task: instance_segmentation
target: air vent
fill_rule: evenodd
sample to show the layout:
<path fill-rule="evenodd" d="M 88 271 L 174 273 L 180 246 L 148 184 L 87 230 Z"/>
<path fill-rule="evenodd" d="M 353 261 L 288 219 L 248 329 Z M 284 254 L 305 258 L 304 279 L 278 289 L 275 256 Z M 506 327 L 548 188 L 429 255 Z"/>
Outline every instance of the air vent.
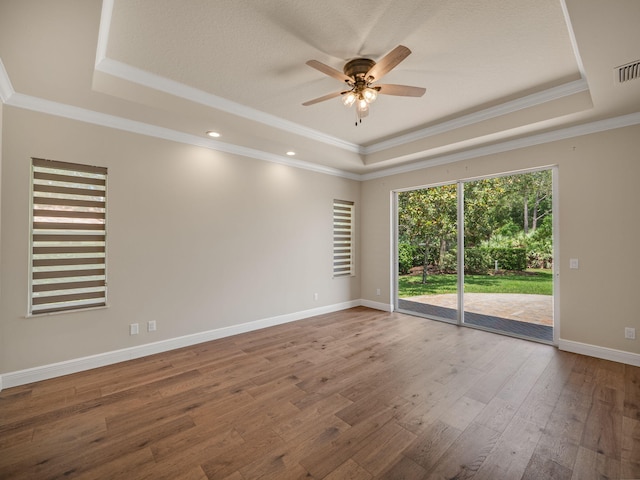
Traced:
<path fill-rule="evenodd" d="M 614 72 L 615 76 L 615 81 L 620 84 L 628 82 L 628 81 L 640 78 L 640 60 L 624 65 L 615 68 Z"/>

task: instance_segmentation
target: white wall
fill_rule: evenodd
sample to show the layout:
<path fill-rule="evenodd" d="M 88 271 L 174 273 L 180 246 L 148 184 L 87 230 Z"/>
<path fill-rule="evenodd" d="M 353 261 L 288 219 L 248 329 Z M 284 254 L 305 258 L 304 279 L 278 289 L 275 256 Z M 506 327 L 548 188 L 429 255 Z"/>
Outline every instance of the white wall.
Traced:
<path fill-rule="evenodd" d="M 360 211 L 360 182 L 109 129 L 5 106 L 2 157 L 2 219 L 0 291 L 0 327 L 4 343 L 0 357 L 0 373 L 11 372 L 302 311 L 360 299 L 360 276 L 332 279 L 332 199 L 354 200 Z M 30 157 L 39 157 L 108 167 L 108 309 L 26 318 L 28 293 Z M 141 334 L 129 337 L 129 323 L 140 322 Z M 156 319 L 158 331 L 147 333 L 146 321 Z"/>
<path fill-rule="evenodd" d="M 361 203 L 367 207 L 362 214 L 362 236 L 365 240 L 361 247 L 362 298 L 392 303 L 390 294 L 381 300 L 374 295 L 378 287 L 384 292 L 391 292 L 391 192 L 395 190 L 550 165 L 559 165 L 559 211 L 555 213 L 559 219 L 560 277 L 559 312 L 561 345 L 570 349 L 574 342 L 607 349 L 640 354 L 640 341 L 624 339 L 624 326 L 636 327 L 640 334 L 640 314 L 637 299 L 640 282 L 640 258 L 637 254 L 640 226 L 638 209 L 640 205 L 638 141 L 640 137 L 640 125 L 458 162 L 364 182 Z M 569 258 L 577 258 L 581 261 L 579 270 L 568 270 Z"/>

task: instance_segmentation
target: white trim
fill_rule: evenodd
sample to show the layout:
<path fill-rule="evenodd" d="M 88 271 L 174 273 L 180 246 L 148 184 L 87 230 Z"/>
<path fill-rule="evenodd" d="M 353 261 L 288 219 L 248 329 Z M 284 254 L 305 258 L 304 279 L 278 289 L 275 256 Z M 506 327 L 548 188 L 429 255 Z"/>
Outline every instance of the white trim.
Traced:
<path fill-rule="evenodd" d="M 270 162 L 277 163 L 325 174 L 356 180 L 360 180 L 360 175 L 329 167 L 249 148 L 227 143 L 141 122 L 39 98 L 17 93 L 10 97 L 7 105 L 75 120 L 134 133 L 201 147 Z"/>
<path fill-rule="evenodd" d="M 3 387 L 8 388 L 79 372 L 159 353 L 239 334 L 300 320 L 315 316 L 339 311 L 363 305 L 386 311 L 384 304 L 377 304 L 365 305 L 366 300 L 355 300 L 277 316 L 183 336 L 137 346 L 84 357 L 7 373 L 0 375 L 0 392 Z"/>
<path fill-rule="evenodd" d="M 358 154 L 362 154 L 362 148 L 358 145 L 301 125 L 229 100 L 167 78 L 146 71 L 106 57 L 96 65 L 96 70 L 140 85 L 219 110 L 301 136 L 346 150 Z"/>
<path fill-rule="evenodd" d="M 393 312 L 393 305 L 380 302 L 376 302 L 365 299 L 361 299 L 359 305 L 370 308 L 387 312 Z"/>
<path fill-rule="evenodd" d="M 125 131 L 196 146 L 303 169 L 358 181 L 366 181 L 414 171 L 445 164 L 552 142 L 589 134 L 640 124 L 640 112 L 570 127 L 464 151 L 435 157 L 412 163 L 364 174 L 358 174 L 266 152 L 202 137 L 90 110 L 17 93 L 8 93 L 7 105 Z M 2 69 L 0 69 L 0 89 L 3 87 Z M 0 95 L 6 93 L 0 90 Z"/>
<path fill-rule="evenodd" d="M 14 90 L 7 72 L 0 57 L 0 100 L 5 103 L 15 94 L 15 90 Z"/>
<path fill-rule="evenodd" d="M 588 90 L 588 83 L 583 79 L 574 81 L 464 116 L 424 129 L 364 147 L 278 117 L 229 100 L 112 59 L 104 57 L 101 61 L 96 60 L 96 70 L 168 94 L 270 126 L 357 154 L 366 155 L 467 126 L 538 105 Z"/>
<path fill-rule="evenodd" d="M 462 152 L 439 156 L 408 164 L 381 170 L 374 172 L 360 175 L 360 180 L 364 181 L 386 177 L 399 174 L 411 172 L 431 167 L 479 157 L 528 147 L 600 132 L 640 124 L 640 111 L 635 113 L 565 128 L 486 146 L 476 148 Z"/>
<path fill-rule="evenodd" d="M 559 349 L 565 351 L 589 356 L 621 363 L 640 367 L 640 354 L 588 344 L 568 340 L 560 339 L 559 344 Z"/>
<path fill-rule="evenodd" d="M 432 157 L 420 161 L 363 174 L 359 174 L 279 155 L 226 143 L 136 121 L 18 93 L 14 91 L 0 58 L 0 97 L 5 104 L 12 106 L 139 134 L 202 147 L 265 161 L 283 164 L 293 167 L 359 181 L 364 181 L 386 177 L 450 163 L 552 142 L 589 134 L 640 124 L 640 112 L 583 124 L 471 149 L 466 151 Z"/>
<path fill-rule="evenodd" d="M 571 22 L 570 17 L 567 6 L 565 0 L 561 0 L 561 6 L 563 13 L 564 18 L 566 23 L 567 29 L 577 65 L 582 78 L 586 79 L 585 69 L 580 55 L 574 30 Z"/>
<path fill-rule="evenodd" d="M 189 86 L 106 57 L 114 5 L 114 0 L 103 0 L 95 62 L 95 70 L 150 88 L 160 91 L 229 113 L 258 122 L 355 153 L 362 154 L 362 148 L 358 145 L 343 140 L 280 118 Z"/>
<path fill-rule="evenodd" d="M 114 5 L 114 0 L 103 0 L 95 62 L 95 69 L 110 75 L 210 107 L 302 136 L 355 153 L 362 154 L 362 148 L 358 145 L 323 133 L 246 106 L 209 93 L 112 59 L 106 57 Z"/>
<path fill-rule="evenodd" d="M 558 164 L 551 166 L 552 178 L 552 249 L 553 261 L 552 266 L 553 278 L 552 282 L 553 288 L 553 346 L 559 346 L 561 321 L 560 314 L 560 241 L 560 221 L 561 217 L 560 210 L 559 171 Z"/>
<path fill-rule="evenodd" d="M 394 305 L 360 299 L 249 322 L 137 346 L 17 371 L 0 374 L 0 390 L 88 370 L 125 361 L 130 360 L 231 336 L 309 318 L 315 316 L 361 306 L 392 313 Z M 640 354 L 618 350 L 561 339 L 559 343 L 560 350 L 576 353 L 636 366 L 640 366 Z"/>
<path fill-rule="evenodd" d="M 423 129 L 364 147 L 324 133 L 249 107 L 169 79 L 107 57 L 107 49 L 115 0 L 103 0 L 96 54 L 95 69 L 113 76 L 229 113 L 258 122 L 355 153 L 366 155 L 466 126 L 471 125 L 499 116 L 540 105 L 547 102 L 589 90 L 565 1 L 561 1 L 564 16 L 581 78 L 577 80 L 467 115 Z"/>
<path fill-rule="evenodd" d="M 96 53 L 95 68 L 106 58 L 107 47 L 114 5 L 114 0 L 103 0 L 100 21 Z"/>
<path fill-rule="evenodd" d="M 533 94 L 467 115 L 404 135 L 397 136 L 388 140 L 370 145 L 363 149 L 365 155 L 396 147 L 412 142 L 491 119 L 500 116 L 540 105 L 544 103 L 589 90 L 586 80 L 581 79 Z"/>

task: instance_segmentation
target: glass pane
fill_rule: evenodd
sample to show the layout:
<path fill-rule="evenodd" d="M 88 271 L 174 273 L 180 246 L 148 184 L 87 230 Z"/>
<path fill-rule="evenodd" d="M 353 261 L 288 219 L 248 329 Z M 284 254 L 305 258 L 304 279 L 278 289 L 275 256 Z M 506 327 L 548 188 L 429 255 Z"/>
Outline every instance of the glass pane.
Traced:
<path fill-rule="evenodd" d="M 458 315 L 457 260 L 457 184 L 452 184 L 430 188 L 398 193 L 398 248 L 399 270 L 397 290 L 398 294 L 398 309 L 446 321 L 457 322 Z"/>
<path fill-rule="evenodd" d="M 553 341 L 552 170 L 542 171 L 468 182 L 464 183 L 464 232 L 465 236 L 464 269 L 464 323 L 519 336 L 545 341 Z"/>

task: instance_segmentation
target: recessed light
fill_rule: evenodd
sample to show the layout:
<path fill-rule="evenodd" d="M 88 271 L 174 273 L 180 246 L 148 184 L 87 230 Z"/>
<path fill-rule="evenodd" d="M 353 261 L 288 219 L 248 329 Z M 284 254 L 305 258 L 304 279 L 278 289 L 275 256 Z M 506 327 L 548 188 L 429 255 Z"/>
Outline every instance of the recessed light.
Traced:
<path fill-rule="evenodd" d="M 213 131 L 207 131 L 206 134 L 211 137 L 216 138 L 220 137 L 220 133 Z"/>
<path fill-rule="evenodd" d="M 287 150 L 286 155 L 290 156 L 294 156 L 296 153 L 293 151 L 288 151 Z"/>

